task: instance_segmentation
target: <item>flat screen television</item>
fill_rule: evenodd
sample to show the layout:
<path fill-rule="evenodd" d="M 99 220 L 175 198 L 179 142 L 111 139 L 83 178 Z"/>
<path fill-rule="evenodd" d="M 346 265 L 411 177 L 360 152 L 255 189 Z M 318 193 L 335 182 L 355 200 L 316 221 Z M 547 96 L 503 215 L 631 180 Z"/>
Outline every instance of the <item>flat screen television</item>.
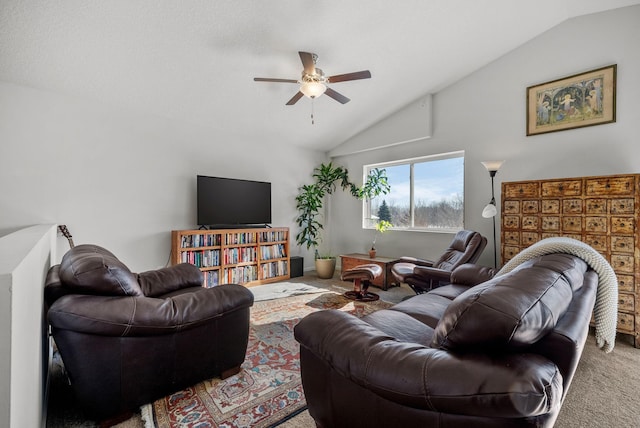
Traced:
<path fill-rule="evenodd" d="M 197 225 L 207 227 L 220 227 L 265 226 L 271 223 L 271 183 L 267 182 L 197 175 Z"/>

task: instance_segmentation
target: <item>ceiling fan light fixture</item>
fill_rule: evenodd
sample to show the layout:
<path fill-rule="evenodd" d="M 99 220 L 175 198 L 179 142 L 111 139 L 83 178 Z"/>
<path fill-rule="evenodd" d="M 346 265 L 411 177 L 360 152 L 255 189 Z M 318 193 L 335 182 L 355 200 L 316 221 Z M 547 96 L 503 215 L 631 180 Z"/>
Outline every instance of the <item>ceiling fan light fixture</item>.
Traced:
<path fill-rule="evenodd" d="M 288 106 L 295 105 L 304 95 L 312 100 L 324 94 L 342 104 L 348 103 L 350 99 L 339 93 L 326 84 L 333 83 L 372 78 L 369 70 L 365 70 L 356 72 L 334 75 L 327 77 L 321 69 L 316 66 L 317 54 L 300 51 L 299 55 L 302 62 L 303 68 L 300 79 L 296 80 L 291 79 L 254 77 L 254 81 L 263 82 L 292 83 L 297 83 L 299 86 L 299 91 L 285 104 Z"/>
<path fill-rule="evenodd" d="M 321 96 L 327 89 L 326 85 L 320 82 L 316 81 L 310 81 L 306 82 L 302 82 L 300 87 L 300 91 L 306 96 L 310 98 L 315 98 Z"/>

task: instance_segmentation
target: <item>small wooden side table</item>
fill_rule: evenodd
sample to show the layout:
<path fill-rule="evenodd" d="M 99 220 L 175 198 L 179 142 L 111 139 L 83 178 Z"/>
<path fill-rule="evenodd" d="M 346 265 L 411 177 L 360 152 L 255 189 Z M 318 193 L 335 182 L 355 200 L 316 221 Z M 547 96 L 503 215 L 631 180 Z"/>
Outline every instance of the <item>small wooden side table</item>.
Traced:
<path fill-rule="evenodd" d="M 382 274 L 371 282 L 371 284 L 386 291 L 389 287 L 399 286 L 390 270 L 394 264 L 399 261 L 397 258 L 379 257 L 371 258 L 366 254 L 352 253 L 350 254 L 340 255 L 341 259 L 341 273 L 358 265 L 371 264 L 378 264 L 382 269 Z"/>

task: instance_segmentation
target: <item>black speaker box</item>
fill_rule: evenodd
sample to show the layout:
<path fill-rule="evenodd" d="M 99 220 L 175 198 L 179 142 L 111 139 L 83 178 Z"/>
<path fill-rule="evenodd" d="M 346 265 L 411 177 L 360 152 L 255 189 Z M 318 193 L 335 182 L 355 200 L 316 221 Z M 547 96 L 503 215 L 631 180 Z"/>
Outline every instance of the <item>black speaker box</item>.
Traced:
<path fill-rule="evenodd" d="M 290 259 L 290 277 L 293 278 L 303 276 L 303 257 L 299 256 L 291 256 Z"/>

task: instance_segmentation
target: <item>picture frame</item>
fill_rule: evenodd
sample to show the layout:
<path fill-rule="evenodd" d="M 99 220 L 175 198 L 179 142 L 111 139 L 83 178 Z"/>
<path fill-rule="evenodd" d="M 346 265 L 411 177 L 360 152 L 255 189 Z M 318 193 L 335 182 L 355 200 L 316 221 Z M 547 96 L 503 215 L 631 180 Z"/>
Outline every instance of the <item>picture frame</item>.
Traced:
<path fill-rule="evenodd" d="M 543 83 L 527 87 L 527 136 L 578 128 L 609 123 L 616 121 L 616 86 L 617 64 L 607 66 Z"/>

